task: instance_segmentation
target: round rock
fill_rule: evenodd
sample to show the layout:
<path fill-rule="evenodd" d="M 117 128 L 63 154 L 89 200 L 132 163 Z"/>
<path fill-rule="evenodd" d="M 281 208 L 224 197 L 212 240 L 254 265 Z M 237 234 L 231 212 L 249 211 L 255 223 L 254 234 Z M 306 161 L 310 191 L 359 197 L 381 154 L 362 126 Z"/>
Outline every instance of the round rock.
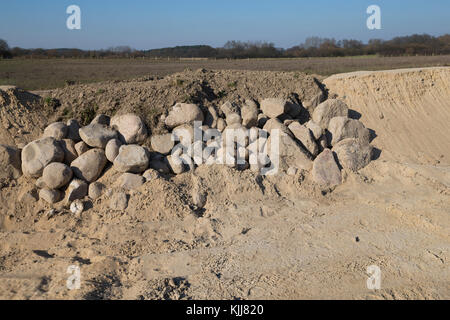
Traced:
<path fill-rule="evenodd" d="M 56 122 L 51 124 L 44 130 L 43 137 L 52 137 L 56 139 L 57 140 L 61 140 L 66 138 L 68 133 L 68 128 L 66 124 L 62 122 Z"/>
<path fill-rule="evenodd" d="M 46 186 L 51 189 L 58 189 L 68 184 L 72 178 L 73 174 L 72 170 L 66 164 L 54 162 L 55 163 L 51 163 L 44 168 L 42 178 Z"/>
<path fill-rule="evenodd" d="M 139 173 L 143 172 L 148 168 L 149 164 L 149 157 L 147 151 L 142 147 L 138 145 L 124 145 L 120 147 L 118 156 L 114 159 L 114 167 L 117 171 L 122 172 Z"/>
<path fill-rule="evenodd" d="M 117 139 L 111 139 L 107 144 L 105 148 L 105 153 L 107 158 L 110 162 L 114 162 L 115 159 L 119 153 L 120 148 L 122 145 L 122 143 Z"/>
<path fill-rule="evenodd" d="M 64 153 L 60 145 L 54 138 L 50 137 L 46 137 L 32 142 L 26 145 L 22 151 L 21 157 L 22 159 L 22 170 L 24 174 L 29 177 L 37 178 L 41 176 L 44 168 L 51 162 L 62 162 L 64 158 Z"/>
<path fill-rule="evenodd" d="M 146 139 L 148 134 L 147 129 L 144 123 L 140 117 L 134 114 L 126 114 L 124 115 L 114 116 L 110 122 L 111 127 L 115 128 L 119 132 L 119 136 L 122 141 L 128 144 L 141 143 Z"/>
<path fill-rule="evenodd" d="M 102 149 L 91 149 L 83 154 L 74 161 L 72 162 L 71 167 L 74 173 L 77 178 L 82 179 L 88 182 L 92 182 L 96 180 L 100 175 L 107 162 L 107 159 L 105 153 Z"/>

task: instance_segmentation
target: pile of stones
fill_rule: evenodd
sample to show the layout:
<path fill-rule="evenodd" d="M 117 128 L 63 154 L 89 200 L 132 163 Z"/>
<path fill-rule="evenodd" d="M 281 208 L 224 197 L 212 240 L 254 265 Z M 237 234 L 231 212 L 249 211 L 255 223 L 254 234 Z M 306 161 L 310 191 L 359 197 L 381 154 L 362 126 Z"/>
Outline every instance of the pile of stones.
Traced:
<path fill-rule="evenodd" d="M 357 171 L 366 166 L 371 160 L 370 131 L 358 120 L 348 118 L 349 109 L 343 101 L 336 99 L 326 100 L 308 112 L 302 106 L 283 99 L 269 98 L 258 102 L 248 99 L 242 105 L 226 102 L 219 108 L 202 108 L 194 104 L 178 103 L 160 117 L 166 133 L 150 136 L 145 124 L 139 116 L 132 114 L 114 116 L 98 115 L 89 125 L 81 127 L 76 120 L 52 123 L 45 129 L 42 137 L 26 145 L 21 151 L 3 145 L 0 149 L 0 161 L 13 164 L 11 173 L 16 179 L 20 168 L 24 176 L 34 179 L 41 199 L 51 204 L 64 200 L 75 211 L 83 210 L 79 201 L 87 196 L 92 199 L 98 199 L 107 189 L 98 181 L 109 161 L 115 171 L 122 173 L 118 181 L 122 188 L 130 190 L 138 187 L 161 174 L 181 174 L 200 165 L 225 164 L 240 170 L 248 169 L 261 173 L 265 170 L 295 175 L 298 170 L 308 171 L 313 181 L 323 187 L 333 187 L 342 183 L 341 169 Z M 119 210 L 127 207 L 127 194 L 118 193 L 111 196 L 110 207 Z M 279 142 L 275 160 L 270 150 L 275 136 Z M 242 134 L 245 138 L 241 140 L 230 139 L 229 132 Z M 149 142 L 149 147 L 143 146 L 144 142 Z"/>

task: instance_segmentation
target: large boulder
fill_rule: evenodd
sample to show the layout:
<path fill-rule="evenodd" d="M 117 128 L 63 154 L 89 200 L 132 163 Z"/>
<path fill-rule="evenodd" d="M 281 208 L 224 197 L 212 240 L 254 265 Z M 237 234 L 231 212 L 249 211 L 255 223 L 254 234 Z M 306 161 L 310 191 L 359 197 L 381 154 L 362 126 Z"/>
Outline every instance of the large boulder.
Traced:
<path fill-rule="evenodd" d="M 66 124 L 62 122 L 56 122 L 51 124 L 44 130 L 43 137 L 52 137 L 56 139 L 57 140 L 65 139 L 67 136 L 68 132 L 68 128 Z"/>
<path fill-rule="evenodd" d="M 369 164 L 372 158 L 373 149 L 371 145 L 360 140 L 352 138 L 348 138 L 340 141 L 332 149 L 335 153 L 338 159 L 339 164 L 344 168 L 351 170 L 355 172 L 363 168 Z"/>
<path fill-rule="evenodd" d="M 312 165 L 312 161 L 307 154 L 307 152 L 292 138 L 288 135 L 279 134 L 281 135 L 271 134 L 266 143 L 267 154 L 270 158 L 271 162 L 275 167 L 278 162 L 278 168 L 283 171 L 287 171 L 291 167 L 303 170 L 310 170 Z M 278 154 L 277 151 L 277 144 L 278 146 Z M 279 136 L 279 139 L 275 138 Z"/>
<path fill-rule="evenodd" d="M 140 173 L 144 172 L 149 166 L 149 156 L 147 151 L 142 147 L 138 145 L 124 145 L 120 147 L 118 156 L 114 159 L 114 167 L 117 171 L 121 172 Z"/>
<path fill-rule="evenodd" d="M 317 155 L 319 151 L 319 147 L 315 141 L 311 131 L 306 127 L 298 122 L 294 121 L 288 127 L 298 141 L 300 141 L 307 151 L 311 153 L 314 157 L 315 156 Z"/>
<path fill-rule="evenodd" d="M 22 159 L 22 168 L 23 174 L 29 177 L 37 178 L 41 176 L 44 168 L 51 162 L 62 162 L 64 158 L 64 152 L 60 145 L 54 138 L 50 137 L 46 137 L 32 142 L 26 145 L 22 151 L 21 157 Z"/>
<path fill-rule="evenodd" d="M 354 138 L 358 139 L 365 144 L 369 144 L 370 140 L 370 132 L 359 120 L 351 119 L 344 117 L 335 117 L 330 120 L 328 128 L 328 141 L 329 145 L 333 146 L 342 140 L 349 138 Z"/>
<path fill-rule="evenodd" d="M 80 179 L 84 180 L 88 182 L 93 182 L 99 177 L 107 162 L 107 159 L 104 150 L 96 148 L 88 151 L 82 154 L 82 155 L 72 162 L 71 167 L 75 176 Z"/>
<path fill-rule="evenodd" d="M 289 109 L 288 101 L 278 98 L 269 98 L 261 101 L 260 107 L 262 111 L 267 117 L 272 118 L 276 118 L 282 115 L 288 111 Z"/>
<path fill-rule="evenodd" d="M 327 188 L 331 188 L 338 185 L 342 183 L 342 176 L 338 165 L 335 160 L 333 153 L 330 149 L 324 149 L 324 151 L 320 153 L 314 161 L 312 171 L 311 173 L 313 181 L 322 187 Z"/>
<path fill-rule="evenodd" d="M 0 179 L 15 179 L 19 178 L 22 174 L 21 163 L 21 153 L 20 149 L 10 146 L 0 144 Z"/>
<path fill-rule="evenodd" d="M 343 101 L 336 99 L 329 99 L 322 103 L 317 106 L 314 111 L 312 115 L 312 120 L 324 129 L 327 129 L 329 124 L 330 120 L 335 117 L 343 116 L 348 117 L 348 107 Z"/>
<path fill-rule="evenodd" d="M 51 189 L 58 189 L 66 185 L 71 181 L 73 174 L 72 170 L 66 164 L 54 162 L 46 166 L 43 171 L 42 179 L 46 186 Z"/>
<path fill-rule="evenodd" d="M 100 148 L 105 149 L 107 143 L 112 139 L 117 139 L 118 135 L 117 131 L 114 130 L 105 125 L 93 123 L 81 128 L 79 132 L 81 138 L 88 146 L 96 148 Z"/>
<path fill-rule="evenodd" d="M 162 154 L 169 154 L 172 149 L 173 149 L 174 145 L 174 139 L 173 141 L 171 132 L 166 134 L 158 135 L 153 135 L 151 139 L 151 146 L 153 150 Z"/>
<path fill-rule="evenodd" d="M 119 136 L 122 141 L 128 144 L 142 143 L 146 139 L 148 135 L 147 127 L 143 121 L 140 117 L 134 114 L 127 114 L 115 116 L 111 119 L 110 124 L 111 127 L 116 129 L 119 132 Z"/>
<path fill-rule="evenodd" d="M 165 120 L 166 126 L 171 129 L 180 125 L 185 124 L 190 124 L 196 121 L 204 121 L 204 116 L 200 108 L 196 104 L 177 103 L 171 110 Z"/>

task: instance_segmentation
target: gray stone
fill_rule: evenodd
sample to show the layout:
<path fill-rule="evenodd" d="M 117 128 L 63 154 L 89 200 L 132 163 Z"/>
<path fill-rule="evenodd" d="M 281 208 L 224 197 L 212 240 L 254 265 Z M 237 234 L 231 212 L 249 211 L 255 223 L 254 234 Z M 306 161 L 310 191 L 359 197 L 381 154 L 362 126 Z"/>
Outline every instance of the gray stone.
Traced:
<path fill-rule="evenodd" d="M 64 153 L 64 163 L 68 165 L 70 165 L 78 156 L 78 154 L 76 150 L 74 141 L 69 139 L 63 139 L 65 140 L 60 140 L 59 143 Z"/>
<path fill-rule="evenodd" d="M 83 154 L 71 163 L 71 168 L 77 178 L 82 179 L 88 182 L 93 182 L 99 177 L 107 162 L 104 150 L 100 149 L 91 149 Z"/>
<path fill-rule="evenodd" d="M 293 137 L 293 135 L 291 131 L 278 119 L 276 118 L 272 118 L 274 119 L 269 119 L 265 124 L 263 128 L 263 130 L 267 131 L 270 135 L 272 131 L 273 130 L 279 130 L 281 135 L 287 135 L 291 137 Z"/>
<path fill-rule="evenodd" d="M 169 167 L 172 171 L 172 172 L 176 174 L 180 174 L 186 171 L 186 166 L 183 161 L 179 156 L 174 156 L 170 155 L 166 157 L 169 165 Z"/>
<path fill-rule="evenodd" d="M 138 188 L 142 186 L 145 182 L 145 178 L 142 176 L 137 174 L 127 173 L 123 173 L 119 178 L 118 182 L 120 187 L 125 189 L 128 190 L 133 190 Z"/>
<path fill-rule="evenodd" d="M 288 111 L 288 103 L 286 100 L 278 98 L 270 98 L 262 100 L 260 106 L 263 113 L 268 117 L 273 119 L 278 117 L 282 115 Z"/>
<path fill-rule="evenodd" d="M 66 138 L 68 133 L 68 128 L 66 124 L 62 122 L 56 122 L 51 124 L 44 130 L 43 137 L 52 137 L 56 139 L 57 140 L 61 140 Z"/>
<path fill-rule="evenodd" d="M 77 120 L 73 119 L 69 119 L 66 124 L 68 128 L 67 140 L 68 139 L 72 140 L 76 143 L 80 141 L 81 139 L 79 132 L 80 126 Z"/>
<path fill-rule="evenodd" d="M 125 210 L 128 206 L 128 195 L 122 192 L 118 192 L 113 194 L 109 202 L 109 205 L 110 209 L 117 211 L 121 211 Z"/>
<path fill-rule="evenodd" d="M 226 120 L 227 126 L 235 124 L 241 124 L 242 122 L 241 116 L 237 113 L 231 112 L 233 113 L 229 113 L 226 117 Z"/>
<path fill-rule="evenodd" d="M 44 181 L 42 177 L 41 177 L 37 179 L 35 183 L 36 187 L 38 187 L 40 189 L 47 188 L 47 186 Z"/>
<path fill-rule="evenodd" d="M 121 140 L 115 139 L 111 139 L 107 144 L 105 148 L 105 154 L 108 160 L 113 163 L 115 159 L 119 153 L 120 147 L 122 146 L 122 142 L 119 141 Z"/>
<path fill-rule="evenodd" d="M 317 156 L 313 163 L 313 168 L 311 173 L 313 181 L 322 187 L 327 188 L 331 188 L 338 185 L 342 183 L 342 176 L 338 165 L 335 160 L 333 153 L 330 149 L 324 149 L 324 151 Z"/>
<path fill-rule="evenodd" d="M 22 174 L 21 163 L 21 150 L 14 147 L 0 144 L 0 179 L 15 179 L 19 178 Z"/>
<path fill-rule="evenodd" d="M 111 127 L 115 128 L 119 132 L 119 136 L 122 142 L 129 144 L 141 143 L 147 138 L 148 134 L 147 128 L 145 124 L 140 117 L 134 114 L 127 114 L 123 115 L 114 116 L 110 122 Z"/>
<path fill-rule="evenodd" d="M 191 125 L 182 125 L 177 127 L 172 130 L 172 136 L 174 140 L 174 141 L 178 141 L 184 145 L 187 146 L 191 144 L 192 144 L 194 137 L 194 127 Z"/>
<path fill-rule="evenodd" d="M 50 204 L 53 204 L 61 200 L 61 194 L 58 190 L 54 190 L 45 188 L 43 189 L 41 189 L 39 193 L 39 198 Z"/>
<path fill-rule="evenodd" d="M 294 122 L 289 125 L 289 129 L 293 134 L 297 140 L 299 140 L 304 147 L 309 152 L 314 156 L 318 155 L 319 149 L 319 148 L 310 130 L 306 127 L 297 122 Z"/>
<path fill-rule="evenodd" d="M 118 132 L 102 124 L 90 124 L 80 129 L 79 132 L 81 138 L 87 145 L 91 147 L 105 149 L 107 143 L 112 139 L 118 138 Z"/>
<path fill-rule="evenodd" d="M 88 191 L 88 184 L 82 180 L 74 179 L 69 185 L 66 191 L 66 198 L 68 203 L 69 203 L 77 199 L 82 199 L 87 195 Z"/>
<path fill-rule="evenodd" d="M 91 199 L 95 200 L 102 196 L 103 193 L 105 189 L 105 185 L 99 182 L 94 182 L 90 184 L 88 190 L 88 195 Z"/>
<path fill-rule="evenodd" d="M 196 207 L 201 209 L 202 208 L 206 205 L 207 199 L 206 193 L 198 190 L 196 189 L 194 189 L 192 193 L 192 199 L 193 203 Z"/>
<path fill-rule="evenodd" d="M 117 171 L 122 172 L 139 173 L 143 172 L 148 168 L 149 164 L 149 156 L 147 151 L 142 147 L 138 145 L 122 145 L 119 150 L 119 155 L 115 158 L 114 163 L 114 167 Z"/>
<path fill-rule="evenodd" d="M 314 111 L 312 115 L 312 120 L 319 125 L 323 129 L 327 129 L 329 124 L 330 120 L 335 117 L 343 116 L 348 117 L 348 108 L 346 104 L 342 101 L 337 99 L 329 99 L 322 103 L 317 106 Z"/>
<path fill-rule="evenodd" d="M 49 163 L 54 162 L 62 162 L 64 158 L 64 153 L 59 143 L 55 139 L 51 137 L 47 137 L 32 142 L 26 145 L 22 151 L 21 155 L 22 161 L 22 171 L 25 176 L 37 178 L 41 176 L 43 170 Z"/>
<path fill-rule="evenodd" d="M 81 141 L 75 144 L 75 149 L 79 157 L 80 156 L 86 152 L 90 149 L 88 145 L 83 141 Z"/>
<path fill-rule="evenodd" d="M 42 178 L 46 186 L 51 189 L 58 189 L 68 184 L 72 178 L 73 174 L 72 170 L 66 164 L 54 162 L 55 163 L 51 163 L 44 168 Z"/>
<path fill-rule="evenodd" d="M 351 170 L 355 172 L 363 168 L 369 164 L 372 158 L 373 150 L 371 145 L 359 139 L 350 138 L 339 141 L 332 149 L 335 153 L 338 159 L 339 164 L 344 168 Z"/>
<path fill-rule="evenodd" d="M 349 138 L 354 138 L 358 139 L 365 144 L 369 144 L 370 140 L 370 131 L 359 121 L 354 119 L 350 119 L 346 117 L 335 117 L 330 120 L 328 128 L 328 142 L 332 147 L 340 141 Z"/>
<path fill-rule="evenodd" d="M 151 138 L 151 146 L 153 150 L 162 154 L 166 155 L 170 153 L 174 146 L 174 142 L 172 138 L 172 134 L 170 133 L 166 133 L 168 134 L 157 135 L 153 135 Z"/>
<path fill-rule="evenodd" d="M 315 139 L 318 140 L 322 137 L 324 133 L 324 129 L 314 122 L 315 121 L 310 120 L 304 125 L 309 129 L 310 129 Z"/>
<path fill-rule="evenodd" d="M 278 155 L 275 148 L 273 150 L 272 141 L 276 142 L 276 135 L 272 134 L 268 139 L 266 145 L 269 156 L 274 167 L 278 161 L 278 168 L 283 171 L 287 171 L 291 167 L 303 170 L 310 170 L 312 165 L 312 161 L 308 156 L 305 150 L 292 138 L 288 135 L 281 134 L 279 138 L 278 145 Z"/>
<path fill-rule="evenodd" d="M 228 101 L 226 101 L 220 108 L 220 109 L 227 118 L 229 114 L 234 113 L 240 114 L 240 108 L 234 103 L 232 103 Z"/>
<path fill-rule="evenodd" d="M 248 128 L 252 127 L 257 126 L 258 122 L 258 107 L 256 103 L 251 99 L 247 99 L 241 109 L 242 125 Z"/>
<path fill-rule="evenodd" d="M 177 103 L 171 110 L 165 120 L 165 123 L 168 128 L 173 128 L 183 124 L 190 124 L 196 121 L 204 121 L 204 116 L 200 108 L 196 104 Z"/>

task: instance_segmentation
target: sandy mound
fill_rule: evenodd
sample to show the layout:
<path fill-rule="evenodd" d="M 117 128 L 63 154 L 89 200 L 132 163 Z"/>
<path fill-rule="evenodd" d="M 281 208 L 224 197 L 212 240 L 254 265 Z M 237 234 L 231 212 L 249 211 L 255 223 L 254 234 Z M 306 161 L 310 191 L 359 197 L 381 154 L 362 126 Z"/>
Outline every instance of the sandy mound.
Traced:
<path fill-rule="evenodd" d="M 444 67 L 442 68 L 433 68 L 411 69 L 371 72 L 356 72 L 331 76 L 324 81 L 331 94 L 336 93 L 356 111 L 355 116 L 359 115 L 366 126 L 374 130 L 377 137 L 373 144 L 386 152 L 385 157 L 396 160 L 427 164 L 450 164 L 450 142 L 449 138 L 450 108 L 450 68 Z"/>
<path fill-rule="evenodd" d="M 123 212 L 109 210 L 108 199 L 102 197 L 87 204 L 86 210 L 79 218 L 63 207 L 54 209 L 37 198 L 35 185 L 23 176 L 0 188 L 0 297 L 8 299 L 47 299 L 51 298 L 90 299 L 297 299 L 305 298 L 360 299 L 448 299 L 450 295 L 449 253 L 450 171 L 447 159 L 449 127 L 445 125 L 446 113 L 435 115 L 427 110 L 442 110 L 445 105 L 444 97 L 448 97 L 448 69 L 432 70 L 386 73 L 329 78 L 326 82 L 329 89 L 347 100 L 350 108 L 360 113 L 366 126 L 375 130 L 377 137 L 371 142 L 382 151 L 380 158 L 358 172 L 343 171 L 344 182 L 331 192 L 321 192 L 301 170 L 294 175 L 260 176 L 248 170 L 240 171 L 224 166 L 200 166 L 193 172 L 151 180 L 130 193 L 129 207 Z M 160 130 L 157 125 L 160 114 L 184 97 L 204 106 L 248 98 L 259 100 L 269 96 L 277 96 L 308 104 L 321 94 L 320 84 L 312 78 L 291 73 L 222 71 L 216 72 L 200 70 L 186 72 L 161 79 L 74 86 L 38 94 L 60 101 L 48 122 L 71 117 L 91 119 L 97 112 L 109 114 L 135 112 L 144 118 L 154 133 Z M 379 266 L 382 272 L 381 290 L 372 291 L 366 287 L 367 268 L 370 264 Z M 69 276 L 66 269 L 72 265 L 80 266 L 82 286 L 77 290 L 68 290 L 66 282 Z M 199 187 L 207 193 L 207 204 L 200 210 L 194 204 L 190 192 Z M 113 185 L 119 175 L 109 166 L 98 180 L 106 185 Z M 36 138 L 45 126 L 36 123 Z M 423 158 L 417 158 L 414 147 L 423 152 Z M 28 114 L 40 119 L 31 109 Z M 428 98 L 434 104 L 423 104 Z"/>

